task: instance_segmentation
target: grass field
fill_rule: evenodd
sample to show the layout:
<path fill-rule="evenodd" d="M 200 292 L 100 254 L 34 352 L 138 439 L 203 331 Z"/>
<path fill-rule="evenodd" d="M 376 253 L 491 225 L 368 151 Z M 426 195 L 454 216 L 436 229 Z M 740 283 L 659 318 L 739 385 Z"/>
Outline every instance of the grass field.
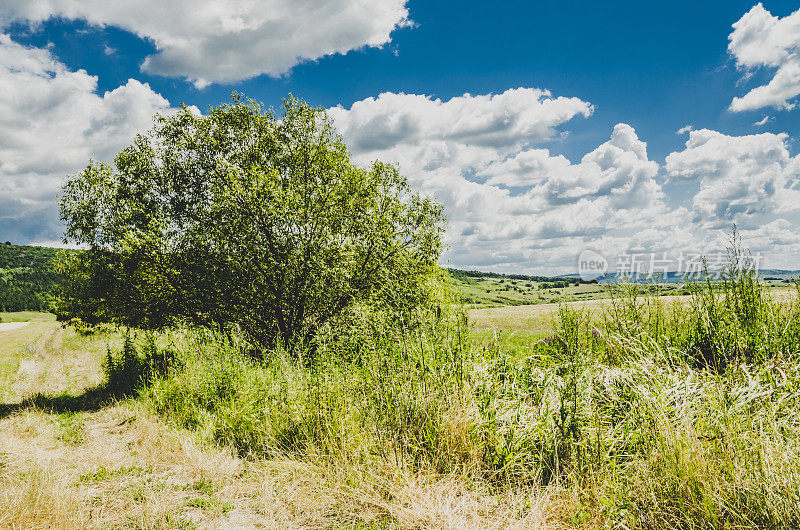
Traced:
<path fill-rule="evenodd" d="M 566 307 L 587 312 L 599 316 L 612 305 L 612 293 L 607 286 L 601 286 L 604 290 L 597 298 L 573 300 L 568 297 L 555 302 L 551 302 L 498 306 L 491 305 L 472 307 L 469 310 L 471 325 L 477 331 L 511 332 L 525 336 L 535 336 L 552 333 L 557 320 L 559 307 L 566 304 Z M 767 282 L 764 290 L 777 301 L 785 301 L 792 298 L 796 292 L 794 288 L 781 282 Z M 692 295 L 666 294 L 673 291 L 650 293 L 658 296 L 665 305 L 677 304 L 684 306 L 692 302 Z"/>
<path fill-rule="evenodd" d="M 122 348 L 122 335 L 112 330 L 84 337 L 38 315 L 21 314 L 12 320 L 39 320 L 0 335 L 0 370 L 3 392 L 0 402 L 0 528 L 413 528 L 502 528 L 508 520 L 517 520 L 524 528 L 535 528 L 546 519 L 546 497 L 535 494 L 497 494 L 488 490 L 469 487 L 458 478 L 405 474 L 354 484 L 351 470 L 339 468 L 319 457 L 254 459 L 238 456 L 226 448 L 158 417 L 144 401 L 112 395 L 103 386 L 102 360 L 107 349 Z"/>

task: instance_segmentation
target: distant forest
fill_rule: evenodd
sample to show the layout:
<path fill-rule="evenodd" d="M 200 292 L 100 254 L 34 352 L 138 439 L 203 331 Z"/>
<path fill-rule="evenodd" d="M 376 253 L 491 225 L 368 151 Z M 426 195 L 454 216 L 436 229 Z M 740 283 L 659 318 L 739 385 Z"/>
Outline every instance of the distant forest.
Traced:
<path fill-rule="evenodd" d="M 44 247 L 26 246 L 20 246 L 8 244 L 0 244 L 0 312 L 31 311 L 44 311 L 49 310 L 51 301 L 54 295 L 54 290 L 59 278 L 54 266 L 55 260 L 62 250 Z"/>
<path fill-rule="evenodd" d="M 562 282 L 565 284 L 575 283 L 576 285 L 585 283 L 588 284 L 597 284 L 598 280 L 585 280 L 577 278 L 554 277 L 548 276 L 534 276 L 518 274 L 506 274 L 490 272 L 486 272 L 473 270 L 463 270 L 448 268 L 448 272 L 455 278 L 464 277 L 487 278 L 494 278 L 541 282 Z"/>

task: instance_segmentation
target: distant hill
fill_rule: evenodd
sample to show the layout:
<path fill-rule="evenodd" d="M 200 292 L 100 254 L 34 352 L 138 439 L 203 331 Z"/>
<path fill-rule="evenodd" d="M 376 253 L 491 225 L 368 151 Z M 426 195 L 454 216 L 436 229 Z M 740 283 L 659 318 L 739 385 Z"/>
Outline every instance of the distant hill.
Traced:
<path fill-rule="evenodd" d="M 563 281 L 568 276 L 548 276 L 513 274 L 507 274 L 491 272 L 486 272 L 474 270 L 464 270 L 448 268 L 448 272 L 454 277 L 492 278 L 529 281 L 542 282 L 554 282 Z M 577 278 L 576 274 L 569 283 L 588 284 L 598 283 L 595 281 L 589 281 Z"/>
<path fill-rule="evenodd" d="M 761 277 L 766 280 L 774 279 L 787 280 L 796 279 L 800 278 L 800 270 L 769 269 L 764 269 L 759 271 Z"/>
<path fill-rule="evenodd" d="M 489 272 L 448 269 L 455 285 L 461 293 L 463 302 L 477 306 L 491 306 L 533 304 L 606 298 L 611 295 L 611 285 L 626 281 L 621 275 L 610 273 L 595 280 L 587 281 L 574 274 L 555 276 L 535 276 L 516 274 L 505 274 Z M 664 295 L 689 294 L 683 284 L 698 281 L 683 274 L 671 272 L 655 281 L 642 278 L 639 283 L 650 283 L 649 290 Z M 764 269 L 758 272 L 762 280 L 772 287 L 784 287 L 794 278 L 800 278 L 800 271 L 779 269 Z"/>
<path fill-rule="evenodd" d="M 449 268 L 448 271 L 462 297 L 462 302 L 476 306 L 498 306 L 548 303 L 561 301 L 582 300 L 604 297 L 606 288 L 593 281 L 588 281 L 577 278 L 507 274 L 477 271 L 468 271 Z"/>
<path fill-rule="evenodd" d="M 59 277 L 54 268 L 54 261 L 62 250 L 47 247 L 23 246 L 4 244 L 0 244 L 0 312 L 31 311 L 43 311 L 48 309 Z"/>

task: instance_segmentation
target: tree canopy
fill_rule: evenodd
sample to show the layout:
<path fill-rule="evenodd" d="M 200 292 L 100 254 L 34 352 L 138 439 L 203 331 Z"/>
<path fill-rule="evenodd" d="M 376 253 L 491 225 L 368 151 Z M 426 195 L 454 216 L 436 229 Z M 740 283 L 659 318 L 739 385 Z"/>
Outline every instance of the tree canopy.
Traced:
<path fill-rule="evenodd" d="M 411 191 L 395 166 L 377 162 L 366 168 L 357 165 L 325 112 L 293 98 L 284 101 L 280 114 L 235 94 L 231 101 L 200 117 L 184 106 L 174 115 L 156 117 L 154 127 L 118 154 L 112 166 L 93 162 L 66 182 L 61 199 L 61 215 L 66 224 L 66 240 L 84 245 L 88 250 L 73 257 L 60 308 L 61 318 L 79 317 L 91 323 L 107 320 L 144 328 L 162 327 L 182 318 L 201 325 L 237 324 L 261 346 L 310 344 L 319 329 L 360 304 L 379 306 L 403 321 L 428 299 L 431 279 L 437 273 L 444 219 L 440 205 Z"/>

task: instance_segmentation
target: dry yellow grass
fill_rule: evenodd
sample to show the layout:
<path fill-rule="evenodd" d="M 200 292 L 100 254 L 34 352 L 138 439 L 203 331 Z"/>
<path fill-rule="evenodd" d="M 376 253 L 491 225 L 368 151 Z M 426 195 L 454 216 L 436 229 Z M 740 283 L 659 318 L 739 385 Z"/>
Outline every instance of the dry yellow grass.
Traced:
<path fill-rule="evenodd" d="M 554 303 L 547 304 L 508 306 L 489 308 L 473 309 L 469 311 L 471 325 L 476 329 L 489 329 L 530 333 L 544 333 L 552 330 L 553 320 L 557 314 L 560 304 Z M 571 308 L 584 310 L 603 309 L 609 307 L 611 303 L 610 299 L 586 300 L 585 301 L 565 302 L 565 305 Z M 680 298 L 682 297 L 663 297 L 665 299 Z"/>
<path fill-rule="evenodd" d="M 170 522 L 177 524 L 181 520 L 200 522 L 205 515 L 187 507 L 195 497 L 207 500 L 191 489 L 192 484 L 202 481 L 214 484 L 235 473 L 239 463 L 223 453 L 199 449 L 186 438 L 167 430 L 125 406 L 115 406 L 98 412 L 81 414 L 80 423 L 86 433 L 75 441 L 75 435 L 65 437 L 58 417 L 35 410 L 23 411 L 0 422 L 0 449 L 7 456 L 0 486 L 0 526 L 20 528 L 72 528 L 124 526 L 170 526 Z M 212 508 L 215 499 L 211 496 L 207 501 Z"/>
<path fill-rule="evenodd" d="M 235 457 L 225 450 L 199 445 L 189 434 L 167 427 L 131 404 L 121 404 L 81 416 L 85 437 L 78 444 L 65 439 L 58 419 L 42 411 L 26 410 L 0 421 L 0 451 L 4 455 L 0 477 L 0 528 L 107 528 L 114 527 L 157 528 L 180 527 L 215 528 L 328 528 L 354 525 L 396 528 L 504 528 L 535 529 L 554 527 L 550 491 L 497 495 L 470 488 L 457 477 L 414 476 L 398 475 L 390 479 L 373 477 L 355 487 L 346 483 L 339 470 L 308 462 L 281 460 L 248 462 Z"/>
<path fill-rule="evenodd" d="M 30 407 L 15 409 L 9 405 L 35 393 L 78 392 L 97 383 L 100 377 L 98 358 L 109 339 L 85 340 L 53 323 L 38 323 L 3 334 L 0 355 L 10 375 L 0 426 L 0 528 L 339 528 L 507 528 L 553 528 L 556 503 L 552 490 L 509 493 L 497 496 L 455 476 L 411 475 L 392 465 L 366 470 L 348 469 L 321 462 L 282 459 L 249 461 L 235 456 L 228 450 L 199 443 L 189 432 L 165 424 L 135 402 L 116 403 L 103 409 L 55 413 Z M 465 430 L 469 422 L 469 410 L 454 415 L 453 430 Z"/>
<path fill-rule="evenodd" d="M 452 477 L 430 481 L 416 479 L 403 486 L 392 491 L 394 501 L 385 508 L 401 526 L 409 528 L 435 528 L 494 529 L 507 528 L 524 530 L 556 528 L 553 517 L 554 499 L 551 491 L 520 493 L 515 494 L 507 493 L 501 496 L 493 496 L 488 493 L 467 489 L 462 481 Z"/>

